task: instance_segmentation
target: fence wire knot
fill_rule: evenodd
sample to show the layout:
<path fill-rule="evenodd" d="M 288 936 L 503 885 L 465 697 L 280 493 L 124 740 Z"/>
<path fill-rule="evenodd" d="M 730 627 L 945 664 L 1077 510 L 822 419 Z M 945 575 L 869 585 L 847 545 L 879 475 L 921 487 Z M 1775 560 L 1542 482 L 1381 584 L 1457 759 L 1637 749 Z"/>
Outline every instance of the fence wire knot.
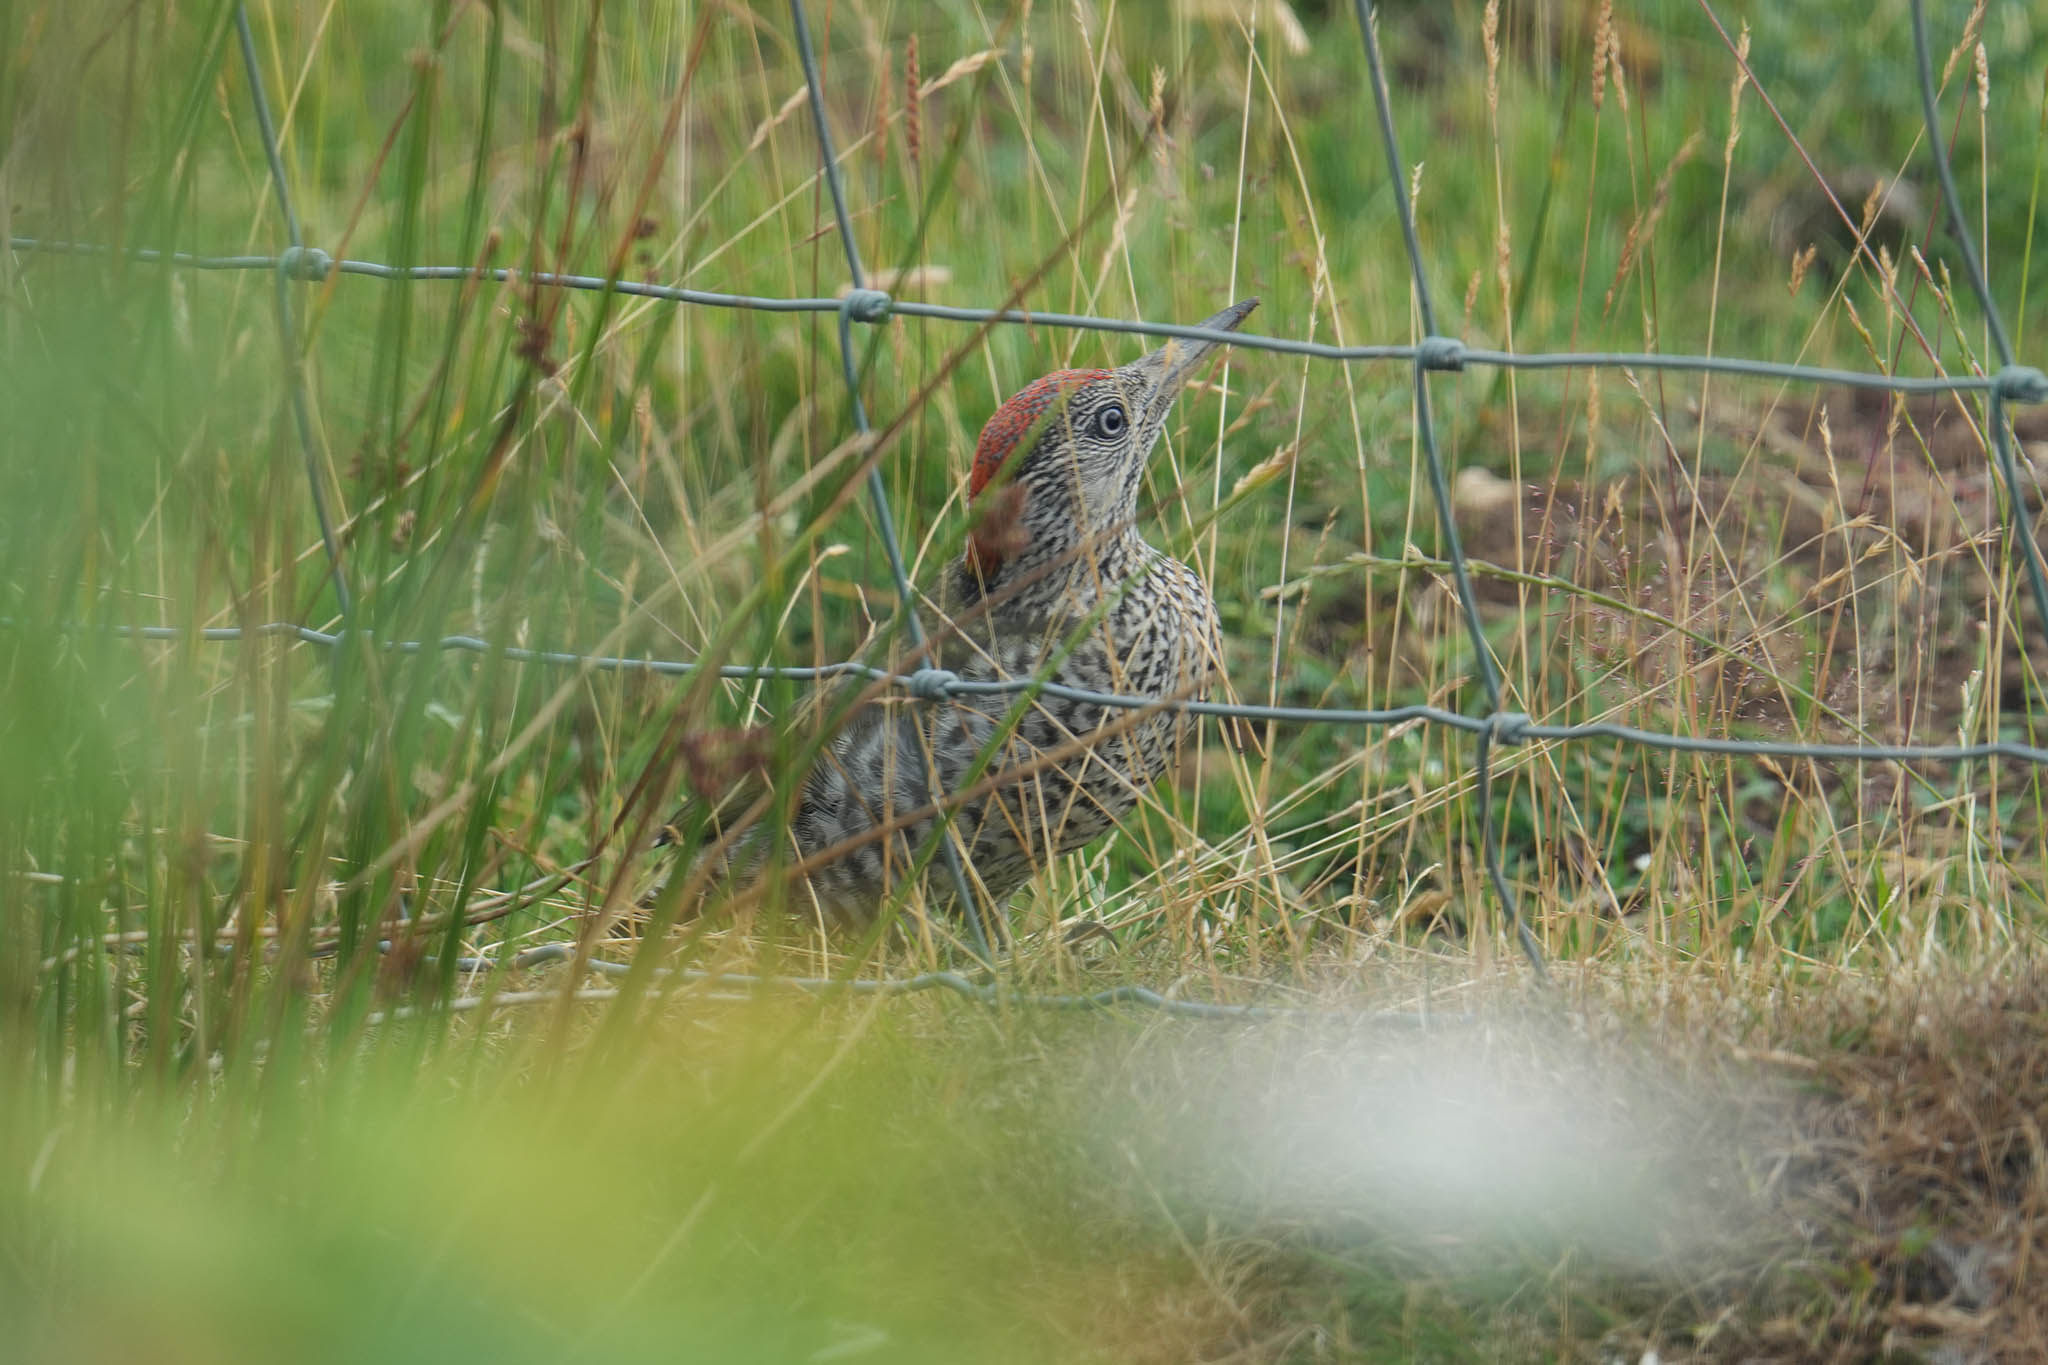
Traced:
<path fill-rule="evenodd" d="M 2048 376 L 2036 368 L 2016 364 L 2004 366 L 1993 378 L 1993 392 L 2007 403 L 2037 403 L 2048 402 Z"/>
<path fill-rule="evenodd" d="M 318 247 L 297 245 L 285 248 L 278 256 L 278 269 L 289 278 L 310 282 L 324 281 L 333 269 L 333 259 L 327 251 Z"/>
<path fill-rule="evenodd" d="M 1500 745 L 1516 745 L 1526 741 L 1532 721 L 1530 716 L 1525 713 L 1511 712 L 1495 712 L 1486 719 L 1493 742 Z"/>
<path fill-rule="evenodd" d="M 941 702 L 950 698 L 952 686 L 959 681 L 957 673 L 941 668 L 921 668 L 912 673 L 906 681 L 906 686 L 911 695 L 923 702 Z"/>
<path fill-rule="evenodd" d="M 1466 349 L 1462 341 L 1455 338 L 1433 335 L 1422 338 L 1416 349 L 1416 358 L 1423 368 L 1434 371 L 1460 371 L 1464 370 Z"/>
<path fill-rule="evenodd" d="M 852 321 L 873 324 L 885 322 L 890 316 L 894 305 L 892 297 L 884 291 L 866 288 L 854 288 L 848 292 L 841 304 L 841 312 Z"/>

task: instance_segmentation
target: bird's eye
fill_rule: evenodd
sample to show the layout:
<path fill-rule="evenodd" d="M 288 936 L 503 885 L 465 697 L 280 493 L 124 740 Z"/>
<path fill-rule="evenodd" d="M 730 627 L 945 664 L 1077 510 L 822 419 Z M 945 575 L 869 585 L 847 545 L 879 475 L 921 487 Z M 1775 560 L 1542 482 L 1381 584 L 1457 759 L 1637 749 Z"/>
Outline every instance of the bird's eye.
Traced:
<path fill-rule="evenodd" d="M 1127 416 L 1122 405 L 1113 403 L 1099 411 L 1095 416 L 1093 422 L 1095 433 L 1105 439 L 1116 439 L 1123 435 L 1127 426 Z"/>

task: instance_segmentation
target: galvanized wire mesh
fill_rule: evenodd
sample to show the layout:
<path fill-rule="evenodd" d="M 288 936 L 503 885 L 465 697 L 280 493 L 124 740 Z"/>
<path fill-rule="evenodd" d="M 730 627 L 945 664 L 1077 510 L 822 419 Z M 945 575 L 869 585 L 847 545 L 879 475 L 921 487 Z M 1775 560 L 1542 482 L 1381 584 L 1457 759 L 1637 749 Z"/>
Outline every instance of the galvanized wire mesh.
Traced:
<path fill-rule="evenodd" d="M 844 298 L 759 297 L 682 288 L 597 276 L 338 260 L 303 240 L 244 6 L 235 9 L 236 34 L 287 246 L 276 255 L 209 256 L 129 248 L 128 258 L 199 270 L 268 270 L 275 273 L 278 327 L 289 401 L 344 628 L 332 633 L 285 621 L 251 628 L 128 627 L 119 633 L 145 639 L 227 641 L 264 633 L 332 647 L 348 637 L 354 597 L 322 485 L 299 351 L 293 284 L 340 274 L 409 281 L 513 280 L 535 286 L 600 291 L 702 307 L 836 314 L 841 365 L 856 433 L 869 435 L 852 325 L 880 326 L 896 315 L 981 324 L 1022 324 L 1227 342 L 1233 346 L 1338 361 L 1397 361 L 1411 367 L 1414 418 L 1459 607 L 1472 644 L 1487 709 L 1477 716 L 1426 704 L 1374 709 L 1315 708 L 1182 700 L 1083 691 L 1043 680 L 970 681 L 931 667 L 900 675 L 856 660 L 810 668 L 728 665 L 717 670 L 723 678 L 817 680 L 852 677 L 894 685 L 923 700 L 1035 691 L 1114 708 L 1166 708 L 1249 721 L 1367 727 L 1422 721 L 1470 733 L 1483 862 L 1505 918 L 1536 975 L 1545 975 L 1543 952 L 1521 911 L 1503 863 L 1493 789 L 1494 747 L 1534 741 L 1606 740 L 1674 752 L 1857 762 L 1955 762 L 1995 758 L 2048 766 L 2048 749 L 2006 740 L 1954 745 L 1779 742 L 1661 733 L 1613 723 L 1544 724 L 1509 708 L 1473 590 L 1432 414 L 1430 375 L 1482 367 L 1526 370 L 1589 367 L 1716 373 L 1907 394 L 1983 394 L 1993 453 L 2007 497 L 2007 529 L 2019 548 L 2034 605 L 2048 624 L 2048 564 L 2028 524 L 2027 500 L 2006 409 L 2010 404 L 2048 402 L 2048 375 L 2018 363 L 1971 236 L 1940 131 L 1923 0 L 1910 0 L 1923 116 L 1950 224 L 2001 368 L 1990 374 L 1912 377 L 1721 356 L 1599 352 L 1516 353 L 1472 347 L 1441 333 L 1408 195 L 1381 50 L 1368 0 L 1353 1 L 1423 336 L 1416 343 L 1347 346 L 1086 315 L 956 307 L 896 299 L 870 286 L 852 230 L 804 0 L 791 0 L 790 10 L 827 188 L 853 288 Z M 1174 1000 L 1137 987 L 1084 996 L 1022 996 L 946 972 L 885 982 L 837 983 L 809 979 L 696 973 L 677 978 L 819 990 L 848 986 L 889 994 L 941 987 L 973 999 L 1066 1008 L 1135 1004 L 1202 1017 L 1260 1017 L 1271 1008 Z M 377 641 L 387 650 L 490 652 L 513 662 L 678 676 L 702 673 L 702 663 L 511 647 L 453 634 L 435 641 Z M 874 516 L 912 644 L 925 639 L 880 470 L 871 467 L 866 478 Z M 941 822 L 943 863 L 963 906 L 975 905 L 952 832 Z M 108 255 L 104 245 L 12 237 L 14 251 Z M 546 948 L 504 960 L 467 959 L 466 968 L 555 960 L 566 955 Z M 976 956 L 990 960 L 978 915 L 968 914 Z"/>

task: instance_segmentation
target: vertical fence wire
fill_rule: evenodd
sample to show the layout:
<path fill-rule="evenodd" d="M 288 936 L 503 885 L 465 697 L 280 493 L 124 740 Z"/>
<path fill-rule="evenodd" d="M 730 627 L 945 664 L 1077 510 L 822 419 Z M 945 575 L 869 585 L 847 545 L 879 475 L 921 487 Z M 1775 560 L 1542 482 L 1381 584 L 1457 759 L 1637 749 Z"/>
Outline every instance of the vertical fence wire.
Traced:
<path fill-rule="evenodd" d="M 252 106 L 267 164 L 274 196 L 285 225 L 289 249 L 279 255 L 274 284 L 281 356 L 286 370 L 287 399 L 338 608 L 344 620 L 352 618 L 353 604 L 338 537 L 324 487 L 323 462 L 313 428 L 292 287 L 297 280 L 324 278 L 331 264 L 325 252 L 306 249 L 290 186 L 245 3 L 236 4 L 235 27 Z"/>
<path fill-rule="evenodd" d="M 872 435 L 861 393 L 850 327 L 855 318 L 879 325 L 888 319 L 888 295 L 869 289 L 853 230 L 824 99 L 822 80 L 803 0 L 790 0 L 792 18 L 820 153 L 821 164 L 849 272 L 851 288 L 838 315 L 837 338 L 855 431 L 864 439 Z M 870 501 L 913 647 L 922 647 L 926 641 L 883 478 L 878 464 L 871 464 L 867 476 Z M 941 812 L 934 824 L 946 870 L 969 933 L 972 951 L 986 965 L 992 961 L 980 907 L 969 884 L 951 812 Z M 941 799 L 935 763 L 927 748 L 920 748 L 933 798 Z M 945 705 L 943 694 L 935 694 L 922 705 Z"/>
<path fill-rule="evenodd" d="M 1503 711 L 1503 682 L 1486 637 L 1459 532 L 1433 416 L 1428 378 L 1431 369 L 1462 370 L 1463 344 L 1437 334 L 1435 312 L 1394 125 L 1391 100 L 1369 0 L 1354 0 L 1354 10 L 1361 33 L 1393 198 L 1406 249 L 1423 337 L 1412 360 L 1415 426 L 1420 439 L 1448 560 L 1488 706 L 1488 726 L 1479 733 L 1474 752 L 1475 796 L 1479 809 L 1481 852 L 1485 870 L 1518 945 L 1540 982 L 1549 980 L 1542 949 L 1520 911 L 1519 901 L 1506 873 L 1493 811 L 1491 762 L 1494 741 L 1517 743 L 1526 729 L 1528 717 Z"/>
<path fill-rule="evenodd" d="M 1910 0 L 1923 118 L 1948 217 L 1971 286 L 1980 306 L 2001 368 L 1987 405 L 1987 416 L 2001 477 L 2007 487 L 2011 533 L 2017 541 L 2044 630 L 2048 628 L 2048 566 L 2044 566 L 2042 549 L 2028 522 L 2026 498 L 2004 409 L 2006 400 L 2030 387 L 2029 374 L 2016 368 L 2012 347 L 1966 218 L 1939 123 L 1924 0 Z M 2031 373 L 2032 387 L 2040 388 L 2038 371 Z"/>

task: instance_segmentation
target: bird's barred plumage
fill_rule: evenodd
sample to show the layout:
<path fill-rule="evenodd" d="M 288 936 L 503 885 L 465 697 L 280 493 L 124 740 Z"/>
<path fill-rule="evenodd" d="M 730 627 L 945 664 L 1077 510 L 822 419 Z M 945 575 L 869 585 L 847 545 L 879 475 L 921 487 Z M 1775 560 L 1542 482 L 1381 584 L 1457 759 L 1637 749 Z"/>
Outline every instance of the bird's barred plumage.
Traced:
<path fill-rule="evenodd" d="M 1172 700 L 1204 696 L 1220 666 L 1220 636 L 1212 597 L 1197 572 L 1143 541 L 1134 524 L 1145 463 L 1175 398 L 1217 343 L 1177 340 L 1118 370 L 1065 370 L 1034 381 L 998 409 L 984 429 L 970 475 L 970 496 L 981 518 L 963 555 L 950 566 L 938 597 L 948 619 L 935 627 L 933 662 L 968 680 L 1046 678 L 1073 688 Z M 787 861 L 809 866 L 802 885 L 828 919 L 864 921 L 910 878 L 916 853 L 927 846 L 941 805 L 957 806 L 954 828 L 975 893 L 997 908 L 1051 858 L 1099 839 L 1135 807 L 1146 787 L 1175 766 L 1193 728 L 1183 712 L 1115 708 L 1040 694 L 1007 726 L 1017 693 L 933 701 L 898 699 L 866 707 L 837 735 L 805 781 L 787 832 Z M 935 856 L 922 877 L 929 900 L 945 904 L 955 895 Z M 769 859 L 758 836 L 737 850 L 741 871 L 752 877 Z M 1207 328 L 1235 329 L 1258 303 L 1249 299 L 1206 321 Z"/>

